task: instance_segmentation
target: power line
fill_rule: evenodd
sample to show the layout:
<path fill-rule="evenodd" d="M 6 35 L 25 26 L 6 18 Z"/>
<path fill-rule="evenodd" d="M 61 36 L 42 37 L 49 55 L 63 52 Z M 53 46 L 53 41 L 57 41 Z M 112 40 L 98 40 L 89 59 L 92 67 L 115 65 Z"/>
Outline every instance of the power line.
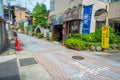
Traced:
<path fill-rule="evenodd" d="M 29 0 L 30 4 L 34 7 L 34 6 L 31 1 L 32 0 Z"/>
<path fill-rule="evenodd" d="M 27 8 L 27 0 L 25 2 L 25 8 Z"/>

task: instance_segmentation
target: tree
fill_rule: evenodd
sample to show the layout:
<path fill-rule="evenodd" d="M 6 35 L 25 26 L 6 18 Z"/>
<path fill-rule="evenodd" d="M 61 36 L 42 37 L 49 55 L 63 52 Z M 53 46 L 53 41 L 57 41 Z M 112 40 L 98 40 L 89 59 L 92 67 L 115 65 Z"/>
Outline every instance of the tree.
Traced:
<path fill-rule="evenodd" d="M 48 25 L 47 20 L 48 22 L 48 12 L 45 5 L 43 4 L 41 4 L 37 3 L 35 7 L 33 9 L 32 16 L 33 14 L 34 22 L 34 26 L 41 25 L 43 27 L 47 27 Z"/>

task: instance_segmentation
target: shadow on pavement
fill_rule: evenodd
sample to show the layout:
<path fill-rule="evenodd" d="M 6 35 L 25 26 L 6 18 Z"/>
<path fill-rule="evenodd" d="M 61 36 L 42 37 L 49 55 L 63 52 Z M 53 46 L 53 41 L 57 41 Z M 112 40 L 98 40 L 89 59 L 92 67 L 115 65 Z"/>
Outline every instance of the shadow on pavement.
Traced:
<path fill-rule="evenodd" d="M 16 58 L 9 59 L 10 55 L 9 57 L 2 57 L 5 59 L 1 60 L 0 65 L 0 80 L 20 80 L 19 75 L 19 70 L 17 65 L 17 61 Z"/>
<path fill-rule="evenodd" d="M 6 43 L 6 44 L 0 52 L 0 55 L 4 53 L 7 53 L 9 49 L 10 45 L 10 42 Z"/>

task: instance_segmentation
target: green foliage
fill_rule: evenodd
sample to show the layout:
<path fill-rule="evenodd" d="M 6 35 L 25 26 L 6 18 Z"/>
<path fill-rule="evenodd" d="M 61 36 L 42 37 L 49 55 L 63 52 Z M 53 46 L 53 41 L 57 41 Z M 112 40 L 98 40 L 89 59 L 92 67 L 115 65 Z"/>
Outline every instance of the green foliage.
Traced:
<path fill-rule="evenodd" d="M 102 29 L 100 28 L 96 30 L 95 33 L 92 34 L 95 36 L 93 36 L 96 42 L 101 42 L 102 34 Z"/>
<path fill-rule="evenodd" d="M 100 46 L 102 44 L 99 42 L 86 42 L 88 41 L 84 42 L 85 47 L 90 47 L 91 45 L 94 46 Z"/>
<path fill-rule="evenodd" d="M 93 33 L 87 34 L 72 34 L 68 36 L 68 38 L 64 43 L 65 45 L 69 47 L 72 46 L 76 46 L 80 48 L 88 47 L 93 46 L 101 46 L 102 31 L 101 29 L 102 28 L 98 29 Z M 120 43 L 120 36 L 115 35 L 114 32 L 114 30 L 111 26 L 109 29 L 109 43 L 112 44 Z"/>
<path fill-rule="evenodd" d="M 76 47 L 81 48 L 82 49 L 84 45 L 84 42 L 81 40 L 76 39 L 72 38 L 71 38 L 67 40 L 66 39 L 65 45 L 69 47 L 72 47 L 70 46 L 74 47 L 73 46 Z"/>
<path fill-rule="evenodd" d="M 35 34 L 35 32 L 32 32 L 32 36 L 36 35 Z"/>
<path fill-rule="evenodd" d="M 21 30 L 23 29 L 23 25 L 21 23 L 18 25 L 18 29 L 22 29 Z"/>
<path fill-rule="evenodd" d="M 115 43 L 119 43 L 120 45 L 120 36 L 116 35 L 115 42 Z"/>
<path fill-rule="evenodd" d="M 37 36 L 39 38 L 43 38 L 43 33 L 38 33 Z"/>
<path fill-rule="evenodd" d="M 45 5 L 43 4 L 39 5 L 41 4 L 37 3 L 33 10 L 32 14 L 34 18 L 34 26 L 41 25 L 43 27 L 47 27 L 48 25 L 47 20 L 48 22 L 48 12 Z"/>

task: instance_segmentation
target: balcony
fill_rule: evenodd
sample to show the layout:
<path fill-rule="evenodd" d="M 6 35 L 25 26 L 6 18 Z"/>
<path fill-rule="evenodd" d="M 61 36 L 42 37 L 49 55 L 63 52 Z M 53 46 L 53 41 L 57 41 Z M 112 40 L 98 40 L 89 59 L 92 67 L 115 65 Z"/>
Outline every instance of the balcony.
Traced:
<path fill-rule="evenodd" d="M 119 20 L 120 22 L 120 1 L 116 1 L 118 2 L 110 3 L 109 10 L 108 18 L 113 20 L 117 20 L 118 21 Z"/>

